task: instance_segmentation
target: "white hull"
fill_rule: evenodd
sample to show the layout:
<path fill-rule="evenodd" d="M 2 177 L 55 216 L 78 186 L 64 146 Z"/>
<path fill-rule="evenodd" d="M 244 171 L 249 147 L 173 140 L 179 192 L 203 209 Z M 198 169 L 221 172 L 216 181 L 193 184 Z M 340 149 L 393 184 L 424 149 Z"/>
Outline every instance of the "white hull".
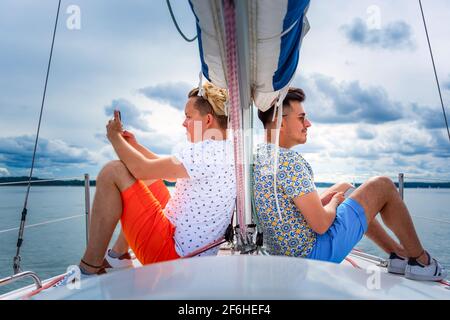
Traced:
<path fill-rule="evenodd" d="M 345 260 L 341 265 L 299 258 L 253 255 L 232 255 L 225 256 L 193 258 L 166 262 L 121 271 L 81 281 L 79 289 L 70 289 L 63 287 L 45 290 L 31 298 L 36 299 L 77 300 L 132 299 L 209 299 L 249 299 L 253 300 L 264 299 L 424 299 L 450 299 L 450 292 L 448 284 L 433 282 L 422 282 L 409 280 L 401 276 L 386 273 L 386 268 L 377 268 L 375 263 L 354 255 L 348 255 L 354 265 Z M 17 299 L 33 289 L 25 288 L 1 297 L 8 299 Z"/>

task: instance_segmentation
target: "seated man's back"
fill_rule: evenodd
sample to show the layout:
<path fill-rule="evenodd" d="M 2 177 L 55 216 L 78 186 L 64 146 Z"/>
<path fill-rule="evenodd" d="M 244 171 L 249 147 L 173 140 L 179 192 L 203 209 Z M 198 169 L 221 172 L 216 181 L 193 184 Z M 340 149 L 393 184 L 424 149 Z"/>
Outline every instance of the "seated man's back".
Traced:
<path fill-rule="evenodd" d="M 300 154 L 292 150 L 280 147 L 278 151 L 277 194 L 282 220 L 279 219 L 275 198 L 274 187 L 274 177 L 275 145 L 264 143 L 258 146 L 255 162 L 253 178 L 254 182 L 254 196 L 257 215 L 264 233 L 264 243 L 269 253 L 276 255 L 283 255 L 299 257 L 306 257 L 311 251 L 316 241 L 317 234 L 311 229 L 306 220 L 294 203 L 293 199 L 316 190 L 311 166 Z"/>

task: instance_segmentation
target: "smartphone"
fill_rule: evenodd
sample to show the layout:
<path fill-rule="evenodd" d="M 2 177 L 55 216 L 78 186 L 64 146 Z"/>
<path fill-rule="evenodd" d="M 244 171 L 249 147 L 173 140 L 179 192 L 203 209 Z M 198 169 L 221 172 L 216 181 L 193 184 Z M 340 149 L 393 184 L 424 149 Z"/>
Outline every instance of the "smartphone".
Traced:
<path fill-rule="evenodd" d="M 344 197 L 347 198 L 348 198 L 351 193 L 357 188 L 354 187 L 349 188 L 344 194 Z"/>

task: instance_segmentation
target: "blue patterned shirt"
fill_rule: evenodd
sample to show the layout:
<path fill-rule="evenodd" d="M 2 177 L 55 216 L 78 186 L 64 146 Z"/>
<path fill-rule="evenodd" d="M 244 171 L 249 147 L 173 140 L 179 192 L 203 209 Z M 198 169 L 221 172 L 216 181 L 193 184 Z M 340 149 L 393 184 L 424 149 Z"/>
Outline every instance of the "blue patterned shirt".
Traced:
<path fill-rule="evenodd" d="M 315 245 L 317 235 L 310 227 L 304 217 L 296 206 L 293 200 L 315 190 L 312 168 L 306 160 L 298 153 L 292 150 L 279 147 L 277 179 L 277 191 L 282 220 L 280 220 L 275 200 L 273 172 L 275 151 L 275 144 L 262 144 L 258 146 L 255 159 L 253 179 L 255 207 L 259 223 L 263 230 L 264 237 L 264 244 L 269 254 L 306 257 Z"/>

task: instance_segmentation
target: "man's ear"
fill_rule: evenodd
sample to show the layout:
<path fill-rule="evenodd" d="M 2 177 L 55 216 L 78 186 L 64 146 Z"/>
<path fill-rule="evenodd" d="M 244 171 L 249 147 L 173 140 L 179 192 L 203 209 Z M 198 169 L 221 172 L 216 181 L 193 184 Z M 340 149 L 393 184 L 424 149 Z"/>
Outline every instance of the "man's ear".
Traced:
<path fill-rule="evenodd" d="M 211 126 L 212 126 L 214 118 L 213 118 L 212 114 L 208 113 L 207 115 L 207 119 L 205 120 L 207 120 L 206 124 L 208 128 Z"/>
<path fill-rule="evenodd" d="M 285 117 L 282 117 L 281 125 L 280 129 L 284 127 Z"/>

